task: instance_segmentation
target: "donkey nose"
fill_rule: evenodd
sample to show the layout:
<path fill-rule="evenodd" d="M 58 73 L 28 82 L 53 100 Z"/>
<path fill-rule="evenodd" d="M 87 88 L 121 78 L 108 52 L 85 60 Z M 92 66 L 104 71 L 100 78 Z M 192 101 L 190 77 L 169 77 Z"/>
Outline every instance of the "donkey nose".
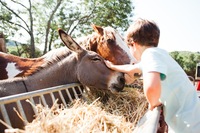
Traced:
<path fill-rule="evenodd" d="M 121 72 L 120 76 L 119 74 L 116 80 L 118 82 L 112 83 L 111 88 L 111 92 L 114 93 L 122 91 L 125 85 L 125 79 L 123 74 Z"/>
<path fill-rule="evenodd" d="M 118 82 L 123 85 L 124 83 L 125 85 L 125 79 L 124 75 L 118 77 Z"/>
<path fill-rule="evenodd" d="M 125 85 L 125 79 L 124 75 L 122 75 L 117 78 L 118 82 L 117 89 L 118 92 L 122 91 Z"/>

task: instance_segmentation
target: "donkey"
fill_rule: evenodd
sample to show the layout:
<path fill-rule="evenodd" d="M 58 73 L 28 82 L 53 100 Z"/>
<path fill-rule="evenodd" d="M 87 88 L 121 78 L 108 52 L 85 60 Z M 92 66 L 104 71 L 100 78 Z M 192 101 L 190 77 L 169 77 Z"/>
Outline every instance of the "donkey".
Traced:
<path fill-rule="evenodd" d="M 63 42 L 69 49 L 65 48 L 58 49 L 50 52 L 41 57 L 33 59 L 19 57 L 3 53 L 0 53 L 0 61 L 3 66 L 8 69 L 16 64 L 20 64 L 13 73 L 17 72 L 19 76 L 20 75 L 24 76 L 11 79 L 1 80 L 0 83 L 0 97 L 2 97 L 32 91 L 54 86 L 77 82 L 85 86 L 106 91 L 117 92 L 121 91 L 124 87 L 125 81 L 123 74 L 110 69 L 105 65 L 104 60 L 101 56 L 96 53 L 92 51 L 88 51 L 84 49 L 79 45 L 68 35 L 60 28 L 58 31 L 60 37 Z M 8 105 L 9 111 L 9 115 L 12 120 L 13 127 L 22 128 L 23 124 L 11 107 L 15 105 Z M 33 111 L 29 108 L 32 108 L 24 102 L 23 105 L 24 105 L 25 113 L 27 113 L 30 115 L 26 118 L 30 121 L 34 120 L 33 119 Z M 31 69 L 27 69 L 24 65 L 25 63 L 29 63 Z M 2 68 L 0 72 L 7 72 Z M 24 67 L 24 72 L 19 70 Z M 4 129 L 3 125 L 1 125 L 0 129 Z M 47 103 L 51 106 L 53 103 Z M 1 113 L 0 118 L 2 118 Z"/>

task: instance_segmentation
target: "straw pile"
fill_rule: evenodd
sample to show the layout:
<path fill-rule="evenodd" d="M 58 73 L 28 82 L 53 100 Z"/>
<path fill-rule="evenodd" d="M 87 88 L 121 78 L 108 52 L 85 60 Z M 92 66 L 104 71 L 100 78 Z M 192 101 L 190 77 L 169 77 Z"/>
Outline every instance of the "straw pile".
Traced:
<path fill-rule="evenodd" d="M 147 103 L 144 96 L 142 92 L 135 89 L 125 88 L 125 92 L 117 94 L 108 94 L 108 98 L 106 102 L 102 102 L 98 99 L 94 100 L 90 97 L 84 96 L 84 99 L 87 98 L 87 101 L 83 101 L 82 99 L 78 99 L 73 102 L 68 108 L 61 106 L 55 103 L 51 109 L 43 107 L 40 105 L 36 106 L 38 113 L 35 119 L 32 123 L 26 124 L 24 132 L 30 133 L 28 132 L 35 133 L 91 133 L 95 132 L 102 133 L 100 132 L 109 133 L 131 133 L 134 129 L 137 122 L 143 115 L 146 111 L 147 107 Z"/>

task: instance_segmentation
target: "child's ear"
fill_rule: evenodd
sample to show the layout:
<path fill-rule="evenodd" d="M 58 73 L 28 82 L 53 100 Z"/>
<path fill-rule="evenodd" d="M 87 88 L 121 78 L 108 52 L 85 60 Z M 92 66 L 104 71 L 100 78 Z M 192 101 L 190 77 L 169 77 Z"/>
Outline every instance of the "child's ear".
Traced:
<path fill-rule="evenodd" d="M 135 48 L 139 46 L 137 43 L 133 42 L 132 43 L 133 45 L 131 46 Z"/>

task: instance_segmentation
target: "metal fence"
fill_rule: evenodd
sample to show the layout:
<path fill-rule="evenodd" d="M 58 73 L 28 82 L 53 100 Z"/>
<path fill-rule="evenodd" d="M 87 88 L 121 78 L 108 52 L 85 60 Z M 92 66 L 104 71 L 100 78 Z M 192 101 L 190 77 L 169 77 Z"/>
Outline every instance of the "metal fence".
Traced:
<path fill-rule="evenodd" d="M 9 117 L 8 112 L 5 107 L 6 104 L 15 103 L 16 103 L 17 107 L 21 117 L 25 120 L 24 122 L 28 121 L 27 120 L 27 117 L 24 112 L 24 108 L 23 110 L 21 101 L 23 100 L 27 100 L 27 99 L 35 106 L 34 97 L 40 97 L 41 101 L 44 106 L 47 106 L 47 102 L 44 95 L 49 94 L 51 98 L 51 99 L 54 103 L 56 100 L 55 96 L 54 95 L 55 92 L 58 93 L 61 100 L 64 106 L 67 107 L 67 103 L 65 98 L 64 97 L 62 92 L 60 91 L 66 91 L 67 97 L 68 95 L 69 102 L 72 102 L 73 99 L 76 99 L 80 97 L 80 93 L 81 95 L 83 93 L 83 89 L 81 89 L 82 85 L 77 83 L 74 83 L 70 84 L 64 85 L 48 88 L 44 89 L 30 92 L 13 95 L 5 97 L 0 98 L 0 112 L 1 112 L 3 117 L 3 121 L 12 127 L 11 123 L 11 119 Z M 36 115 L 37 113 L 34 107 L 33 110 Z M 79 93 L 77 93 L 77 88 L 79 91 Z M 70 88 L 71 92 L 69 90 Z M 73 94 L 73 98 L 72 96 Z M 25 122 L 24 124 L 26 124 Z"/>
<path fill-rule="evenodd" d="M 36 105 L 35 101 L 34 103 L 34 98 L 37 97 L 39 97 L 40 98 L 43 105 L 46 106 L 47 106 L 47 102 L 44 95 L 48 94 L 53 102 L 55 102 L 56 101 L 55 92 L 58 94 L 64 106 L 67 107 L 67 102 L 72 102 L 74 99 L 78 99 L 83 93 L 83 87 L 81 84 L 77 83 L 73 83 L 71 84 L 64 85 L 48 88 L 44 89 L 30 92 L 19 94 L 9 96 L 0 98 L 0 113 L 1 113 L 3 117 L 3 121 L 12 127 L 11 120 L 5 107 L 5 105 L 12 103 L 15 103 L 17 106 L 17 110 L 18 110 L 21 117 L 25 120 L 24 122 L 28 121 L 27 120 L 27 117 L 23 110 L 21 101 L 23 100 L 27 100 L 27 99 L 34 105 Z M 160 115 L 161 111 L 160 107 L 157 108 L 153 110 L 155 111 L 147 111 L 147 112 L 138 123 L 135 130 L 134 129 L 133 133 L 144 132 L 153 133 L 157 133 L 157 131 L 160 125 L 159 124 Z M 63 95 L 63 91 L 65 91 L 69 100 L 70 101 L 66 101 L 66 100 Z M 32 108 L 35 114 L 37 114 L 37 111 L 34 109 L 36 108 Z M 78 94 L 77 92 L 78 89 Z"/>

